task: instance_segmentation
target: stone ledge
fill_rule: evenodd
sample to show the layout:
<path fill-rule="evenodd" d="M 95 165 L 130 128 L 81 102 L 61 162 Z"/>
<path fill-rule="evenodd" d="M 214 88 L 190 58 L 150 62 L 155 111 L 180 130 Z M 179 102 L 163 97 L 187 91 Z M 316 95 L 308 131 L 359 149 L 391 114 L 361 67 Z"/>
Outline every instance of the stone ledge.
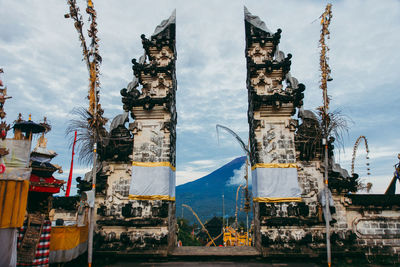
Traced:
<path fill-rule="evenodd" d="M 400 195 L 395 195 L 373 194 L 349 194 L 345 196 L 349 198 L 352 200 L 352 205 L 365 206 L 383 207 L 392 206 L 400 206 Z"/>
<path fill-rule="evenodd" d="M 133 219 L 129 220 L 123 219 L 118 219 L 100 220 L 96 221 L 97 225 L 102 226 L 124 226 L 139 227 L 160 226 L 167 226 L 167 220 L 158 218 L 147 218 L 149 219 L 143 218 L 145 219 Z"/>

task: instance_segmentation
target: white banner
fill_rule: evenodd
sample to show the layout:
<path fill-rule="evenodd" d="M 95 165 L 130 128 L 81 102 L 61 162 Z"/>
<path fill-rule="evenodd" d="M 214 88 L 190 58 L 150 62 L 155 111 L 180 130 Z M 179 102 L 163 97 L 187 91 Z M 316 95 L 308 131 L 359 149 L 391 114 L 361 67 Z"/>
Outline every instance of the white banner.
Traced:
<path fill-rule="evenodd" d="M 154 200 L 158 199 L 165 200 L 175 200 L 175 186 L 176 182 L 175 171 L 168 163 L 159 162 L 161 163 L 141 163 L 133 164 L 132 169 L 132 176 L 130 189 L 129 193 L 129 197 L 133 199 Z"/>
<path fill-rule="evenodd" d="M 301 191 L 298 183 L 297 168 L 255 168 L 252 172 L 252 182 L 253 198 L 286 198 L 301 197 Z"/>

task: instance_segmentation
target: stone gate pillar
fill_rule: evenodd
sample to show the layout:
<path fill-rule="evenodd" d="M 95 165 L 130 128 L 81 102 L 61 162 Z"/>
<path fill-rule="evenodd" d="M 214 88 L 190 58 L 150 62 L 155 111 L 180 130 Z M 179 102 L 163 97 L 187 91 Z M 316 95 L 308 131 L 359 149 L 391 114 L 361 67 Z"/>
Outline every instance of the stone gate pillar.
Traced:
<path fill-rule="evenodd" d="M 175 230 L 176 225 L 175 214 L 175 160 L 176 126 L 177 118 L 175 100 L 177 86 L 175 72 L 176 51 L 175 44 L 175 10 L 171 17 L 161 23 L 155 30 L 152 36 L 148 39 L 143 34 L 141 37 L 144 50 L 144 55 L 137 60 L 133 59 L 134 80 L 129 84 L 127 89 L 121 91 L 124 111 L 130 111 L 134 122 L 128 126 L 134 136 L 133 150 L 132 173 L 129 195 L 131 203 L 132 216 L 139 216 L 143 218 L 145 224 L 132 231 L 132 235 L 142 235 L 146 241 L 142 246 L 151 250 L 164 250 L 168 247 L 175 246 L 176 241 Z"/>
<path fill-rule="evenodd" d="M 297 121 L 292 119 L 297 107 L 302 105 L 304 85 L 298 83 L 296 79 L 290 75 L 291 55 L 285 56 L 278 46 L 282 34 L 279 28 L 275 34 L 271 32 L 260 18 L 252 15 L 245 7 L 246 56 L 247 64 L 247 83 L 249 107 L 248 112 L 252 174 L 255 232 L 256 247 L 260 248 L 267 228 L 264 223 L 262 214 L 265 209 L 273 209 L 277 211 L 274 217 L 278 218 L 281 213 L 287 212 L 286 206 L 296 206 L 301 200 L 301 192 L 298 182 L 294 137 Z M 287 83 L 285 87 L 283 82 Z"/>

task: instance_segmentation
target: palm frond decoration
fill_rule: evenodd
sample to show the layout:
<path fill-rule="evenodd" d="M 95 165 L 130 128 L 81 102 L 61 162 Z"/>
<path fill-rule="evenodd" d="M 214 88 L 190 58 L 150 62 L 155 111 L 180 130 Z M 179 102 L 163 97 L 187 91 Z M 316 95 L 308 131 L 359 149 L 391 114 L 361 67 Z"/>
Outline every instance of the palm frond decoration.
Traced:
<path fill-rule="evenodd" d="M 235 138 L 239 143 L 242 148 L 245 152 L 248 157 L 250 157 L 250 153 L 246 145 L 242 139 L 232 130 L 227 127 L 218 124 L 216 125 L 217 137 L 219 141 L 219 128 L 223 129 L 235 137 Z"/>
<path fill-rule="evenodd" d="M 331 112 L 330 111 L 326 117 L 324 117 L 321 107 L 314 110 L 300 111 L 299 117 L 302 119 L 302 123 L 298 128 L 295 138 L 297 142 L 297 148 L 300 152 L 300 160 L 309 160 L 322 157 L 324 153 L 322 144 L 322 140 L 326 135 L 330 144 L 334 143 L 339 151 L 344 151 L 344 140 L 350 128 L 350 126 L 353 122 L 351 118 L 341 112 L 341 110 L 335 110 Z M 306 112 L 310 112 L 307 116 Z"/>
<path fill-rule="evenodd" d="M 350 128 L 350 124 L 354 123 L 349 116 L 343 114 L 340 109 L 336 109 L 332 112 L 328 112 L 324 119 L 324 113 L 321 107 L 317 108 L 317 113 L 321 130 L 322 137 L 326 136 L 329 138 L 334 138 L 334 142 L 341 148 L 344 150 L 344 138 L 348 133 Z M 326 125 L 326 127 L 323 126 Z"/>
<path fill-rule="evenodd" d="M 108 133 L 104 127 L 93 127 L 93 115 L 86 109 L 82 107 L 74 108 L 71 112 L 71 114 L 75 115 L 75 118 L 70 120 L 66 129 L 65 135 L 69 138 L 70 147 L 72 147 L 73 142 L 74 138 L 74 132 L 77 131 L 76 149 L 78 156 L 78 161 L 83 164 L 88 165 L 93 163 L 93 150 L 94 138 L 93 131 L 96 130 L 97 134 L 98 148 L 99 150 L 106 145 Z"/>

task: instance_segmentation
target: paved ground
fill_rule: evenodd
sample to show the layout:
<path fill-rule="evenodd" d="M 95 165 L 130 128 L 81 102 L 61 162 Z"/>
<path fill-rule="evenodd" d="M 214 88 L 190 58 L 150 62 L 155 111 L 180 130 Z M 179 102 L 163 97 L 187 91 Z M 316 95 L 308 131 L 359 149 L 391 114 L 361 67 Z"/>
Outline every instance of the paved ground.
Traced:
<path fill-rule="evenodd" d="M 125 254 L 111 256 L 103 253 L 99 253 L 94 256 L 94 260 L 93 267 L 113 267 L 136 266 L 157 266 L 166 267 L 170 266 L 185 267 L 193 266 L 210 267 L 244 266 L 255 267 L 263 266 L 270 267 L 327 267 L 323 257 L 317 258 L 300 257 L 295 258 L 285 254 L 278 257 L 272 257 L 262 258 L 254 248 L 227 248 L 181 247 L 172 252 L 173 255 L 166 257 L 151 255 L 138 254 L 134 255 L 123 255 Z M 349 255 L 345 257 L 347 255 L 334 255 L 332 266 L 349 267 L 379 267 L 384 265 L 369 263 L 364 257 L 356 257 Z M 50 265 L 53 267 L 74 267 L 87 266 L 87 252 L 73 261 L 60 265 Z M 386 266 L 397 266 L 395 265 L 385 265 Z"/>
<path fill-rule="evenodd" d="M 192 247 L 188 246 L 176 248 L 170 254 L 168 258 L 156 258 L 150 257 L 146 259 L 145 257 L 141 258 L 132 259 L 117 258 L 113 263 L 102 263 L 97 260 L 95 266 L 110 267 L 137 266 L 167 266 L 190 267 L 194 266 L 211 267 L 242 266 L 255 267 L 259 267 L 263 266 L 268 267 L 317 267 L 322 265 L 320 265 L 303 261 L 298 262 L 278 263 L 273 263 L 277 261 L 263 259 L 258 251 L 253 247 Z M 293 259 L 287 261 L 297 261 Z"/>
<path fill-rule="evenodd" d="M 268 267 L 317 267 L 322 265 L 310 263 L 304 261 L 283 263 L 275 263 L 271 260 L 266 260 L 261 257 L 260 252 L 253 247 L 192 247 L 188 246 L 174 249 L 168 258 L 137 258 L 136 260 L 119 258 L 117 261 L 111 263 L 100 265 L 106 267 L 140 266 L 160 266 L 164 267 L 168 266 L 189 267 L 195 266 L 208 267 L 246 266 L 251 267 L 259 267 L 263 266 Z M 293 259 L 288 259 L 288 261 L 296 261 Z"/>
<path fill-rule="evenodd" d="M 184 262 L 178 261 L 173 261 L 171 262 L 127 262 L 123 262 L 115 263 L 111 265 L 103 265 L 113 267 L 134 266 L 148 266 L 146 267 L 155 266 L 170 266 L 187 267 L 191 266 L 212 267 L 219 267 L 234 266 L 257 267 L 263 266 L 266 267 L 317 267 L 322 266 L 312 263 L 271 263 L 260 262 L 226 261 L 203 262 L 197 261 Z"/>

